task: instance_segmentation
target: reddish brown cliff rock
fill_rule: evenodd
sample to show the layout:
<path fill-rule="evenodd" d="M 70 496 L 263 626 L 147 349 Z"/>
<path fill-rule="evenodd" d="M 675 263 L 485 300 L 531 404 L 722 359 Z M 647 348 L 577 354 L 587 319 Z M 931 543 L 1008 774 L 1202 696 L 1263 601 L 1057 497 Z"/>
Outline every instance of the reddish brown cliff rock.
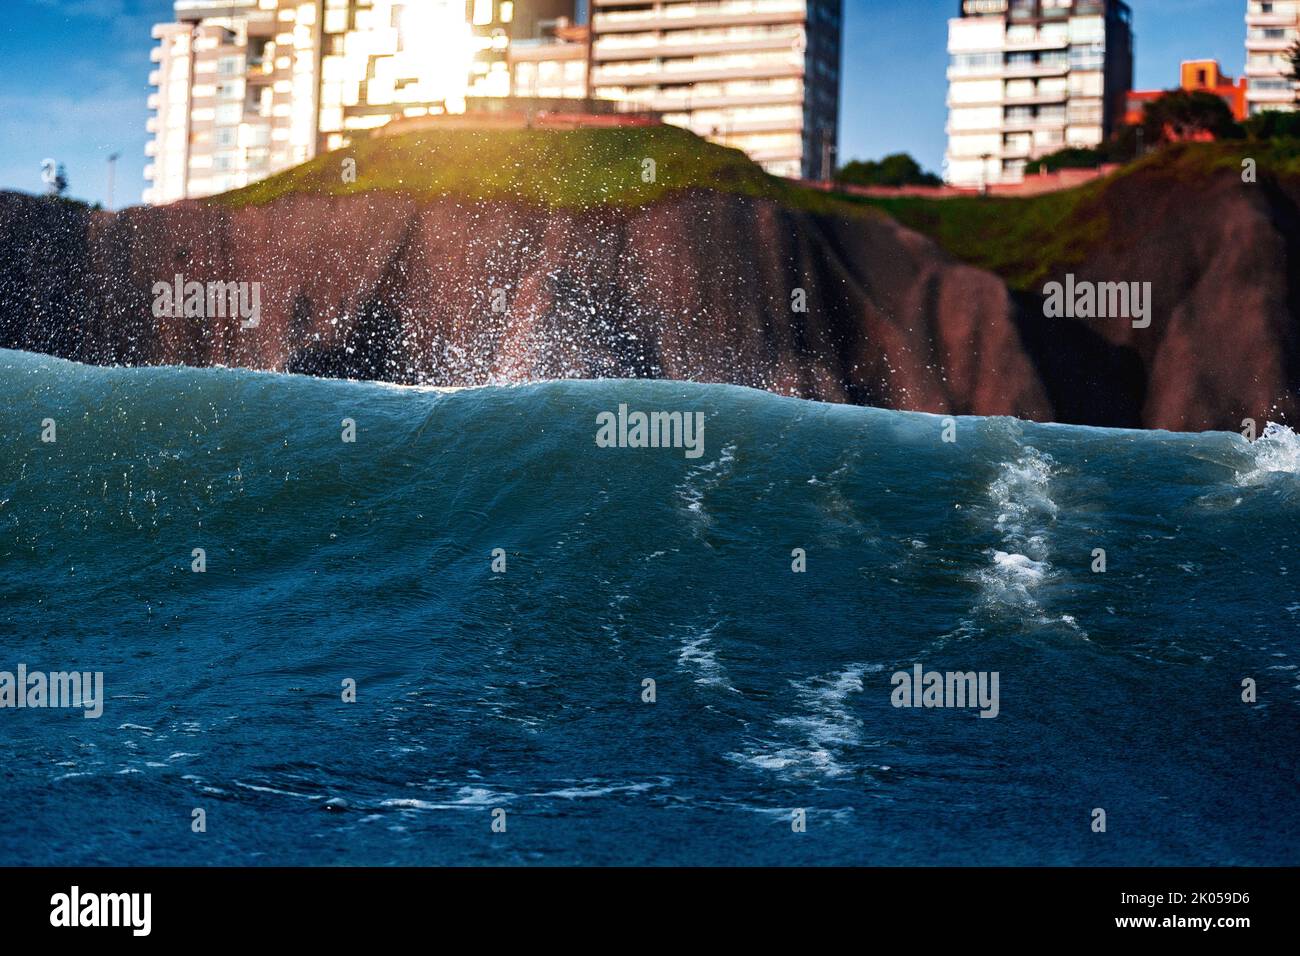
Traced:
<path fill-rule="evenodd" d="M 939 412 L 1052 418 L 1053 408 L 1017 333 L 1015 304 L 998 278 L 953 260 L 930 242 L 879 215 L 835 217 L 792 211 L 772 201 L 695 189 L 643 207 L 570 211 L 512 204 L 416 199 L 389 193 L 340 197 L 300 195 L 239 209 L 194 202 L 108 214 L 10 193 L 0 201 L 0 346 L 46 351 L 90 363 L 223 365 L 449 385 L 559 377 L 645 376 L 740 384 L 816 399 Z M 152 286 L 180 274 L 187 280 L 260 283 L 261 317 L 258 327 L 244 330 L 237 319 L 154 318 Z"/>

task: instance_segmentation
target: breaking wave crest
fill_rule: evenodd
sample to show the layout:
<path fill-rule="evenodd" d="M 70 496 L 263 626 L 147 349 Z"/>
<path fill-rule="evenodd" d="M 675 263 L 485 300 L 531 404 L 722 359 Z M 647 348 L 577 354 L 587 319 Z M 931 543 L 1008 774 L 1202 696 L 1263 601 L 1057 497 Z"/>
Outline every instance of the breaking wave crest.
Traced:
<path fill-rule="evenodd" d="M 1275 474 L 1300 475 L 1300 437 L 1293 429 L 1274 423 L 1269 423 L 1257 441 L 1250 446 L 1252 458 L 1250 467 L 1239 474 L 1238 483 L 1242 485 L 1260 484 Z"/>
<path fill-rule="evenodd" d="M 986 602 L 991 604 L 1027 608 L 1037 608 L 1035 593 L 1039 586 L 1052 573 L 1050 535 L 1058 514 L 1058 506 L 1050 494 L 1055 463 L 1052 457 L 1033 447 L 1025 447 L 1014 461 L 1004 463 L 988 490 L 988 496 L 994 516 L 993 525 L 1001 537 L 1001 546 L 987 550 L 989 565 L 978 575 Z"/>
<path fill-rule="evenodd" d="M 1176 834 L 1148 785 L 1115 796 L 1150 840 L 1141 859 L 1163 863 L 1297 862 L 1295 781 L 1260 777 L 1250 767 L 1287 765 L 1296 751 L 1300 445 L 1292 431 L 1272 425 L 1254 446 L 1231 434 L 1173 435 L 961 418 L 953 445 L 936 416 L 811 403 L 735 387 L 644 380 L 564 381 L 451 392 L 220 369 L 91 367 L 0 351 L 0 629 L 7 667 L 104 671 L 105 720 L 40 719 L 28 711 L 3 715 L 1 800 L 24 811 L 0 816 L 1 863 L 295 864 L 346 863 L 715 862 L 1094 862 L 1037 811 L 1063 803 L 1062 786 L 1159 772 L 1159 790 L 1205 797 Z M 892 707 L 890 672 L 918 664 L 941 672 L 1000 671 L 1001 716 Z M 705 445 L 698 461 L 672 449 L 599 447 L 596 416 L 620 407 L 703 413 Z M 1205 741 L 1234 758 L 1209 774 L 1180 747 L 1133 750 L 1109 742 L 1150 724 L 1175 741 Z M 164 838 L 138 823 L 201 805 L 224 823 L 202 840 Z M 809 808 L 809 837 L 790 839 L 789 807 Z M 489 840 L 486 815 L 507 810 L 510 837 Z M 1232 685 L 1247 674 L 1259 682 L 1258 702 L 1244 704 Z M 66 820 L 98 821 L 69 846 Z M 1111 555 L 1105 575 L 1088 567 L 1096 547 Z M 340 703 L 342 680 L 355 680 L 356 703 Z"/>

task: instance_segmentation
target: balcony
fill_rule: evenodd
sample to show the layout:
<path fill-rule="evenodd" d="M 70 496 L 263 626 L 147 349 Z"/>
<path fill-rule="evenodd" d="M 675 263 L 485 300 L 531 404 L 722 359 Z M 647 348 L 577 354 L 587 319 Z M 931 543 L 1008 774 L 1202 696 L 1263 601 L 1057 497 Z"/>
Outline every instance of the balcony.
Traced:
<path fill-rule="evenodd" d="M 662 94 L 646 99 L 641 97 L 634 101 L 637 106 L 664 113 L 681 112 L 691 112 L 699 110 L 755 106 L 803 104 L 804 95 L 802 89 L 785 92 L 737 94 L 721 96 L 673 96 Z"/>
<path fill-rule="evenodd" d="M 1261 38 L 1248 36 L 1246 40 L 1246 47 L 1248 52 L 1270 53 L 1268 52 L 1283 53 L 1287 52 L 1296 41 L 1295 36 L 1279 38 Z"/>
<path fill-rule="evenodd" d="M 1283 63 L 1272 65 L 1257 65 L 1253 66 L 1249 65 L 1246 67 L 1245 74 L 1248 78 L 1274 78 L 1283 76 L 1287 68 Z"/>
<path fill-rule="evenodd" d="M 1247 101 L 1274 104 L 1291 104 L 1296 102 L 1296 91 L 1281 89 L 1261 89 L 1252 86 L 1247 89 Z"/>
<path fill-rule="evenodd" d="M 770 120 L 735 120 L 713 123 L 702 121 L 692 116 L 690 120 L 690 128 L 699 135 L 704 136 L 722 135 L 728 137 L 751 134 L 770 133 L 801 132 L 803 123 L 801 118 Z"/>
<path fill-rule="evenodd" d="M 783 23 L 802 23 L 806 17 L 803 0 L 731 0 L 708 6 L 671 6 L 658 11 L 623 11 L 594 14 L 593 21 L 596 36 L 619 32 L 634 32 L 696 28 L 710 26 L 735 26 Z"/>
<path fill-rule="evenodd" d="M 946 100 L 946 105 L 949 110 L 956 108 L 958 109 L 988 107 L 1003 106 L 1003 98 L 975 100 L 954 100 L 950 95 Z"/>
<path fill-rule="evenodd" d="M 665 38 L 642 43 L 606 45 L 597 40 L 593 50 L 594 59 L 599 62 L 646 59 L 665 56 L 683 56 L 708 54 L 757 52 L 793 49 L 795 36 L 692 42 L 675 42 L 670 34 Z"/>
<path fill-rule="evenodd" d="M 1019 119 L 1009 118 L 1005 119 L 1001 128 L 1007 131 L 1028 131 L 1062 129 L 1067 125 L 1066 115 L 1060 115 Z"/>
<path fill-rule="evenodd" d="M 1054 93 L 1037 93 L 1027 96 L 1005 96 L 1003 102 L 1007 105 L 1017 105 L 1032 106 L 1050 104 L 1065 104 L 1069 97 L 1068 91 L 1064 90 Z"/>
<path fill-rule="evenodd" d="M 802 77 L 804 69 L 802 62 L 789 62 L 742 67 L 726 64 L 691 68 L 667 69 L 656 69 L 634 73 L 620 73 L 598 68 L 592 71 L 592 87 L 626 87 L 676 85 L 681 84 L 790 77 Z"/>
<path fill-rule="evenodd" d="M 1043 37 L 1039 36 L 1031 39 L 1021 40 L 1007 40 L 1005 49 L 1013 51 L 1056 50 L 1063 50 L 1069 47 L 1069 36 L 1057 37 Z"/>
<path fill-rule="evenodd" d="M 946 74 L 948 80 L 975 79 L 992 79 L 1002 77 L 1003 67 L 1000 63 L 990 67 L 948 67 Z"/>
<path fill-rule="evenodd" d="M 1066 75 L 1071 70 L 1068 61 L 1062 60 L 1048 63 L 1022 64 L 1006 64 L 1003 69 L 1002 75 L 1008 78 L 1034 78 Z"/>
<path fill-rule="evenodd" d="M 1248 13 L 1246 17 L 1246 24 L 1248 28 L 1256 27 L 1265 28 L 1284 28 L 1296 26 L 1298 14 L 1294 13 Z"/>

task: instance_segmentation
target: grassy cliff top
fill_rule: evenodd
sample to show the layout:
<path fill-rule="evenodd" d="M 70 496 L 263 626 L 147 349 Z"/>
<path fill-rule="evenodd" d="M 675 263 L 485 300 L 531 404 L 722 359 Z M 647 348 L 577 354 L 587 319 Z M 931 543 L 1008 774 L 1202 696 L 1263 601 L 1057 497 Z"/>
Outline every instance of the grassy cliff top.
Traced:
<path fill-rule="evenodd" d="M 1241 173 L 1244 159 L 1256 160 L 1259 178 L 1300 179 L 1300 139 L 1280 139 L 1260 142 L 1187 143 L 1168 147 L 1126 166 L 1110 176 L 1073 189 L 1033 197 L 875 198 L 866 201 L 909 227 L 929 236 L 955 257 L 1000 275 L 1013 289 L 1026 290 L 1041 285 L 1054 270 L 1085 261 L 1093 249 L 1105 244 L 1110 235 L 1114 191 L 1127 177 L 1142 177 L 1145 187 L 1187 187 L 1190 191 L 1213 176 Z"/>
<path fill-rule="evenodd" d="M 429 198 L 449 196 L 480 201 L 511 201 L 552 207 L 639 206 L 687 189 L 702 189 L 772 200 L 807 211 L 841 211 L 861 206 L 768 175 L 741 151 L 712 144 L 685 130 L 670 126 L 563 129 L 430 129 L 396 135 L 360 137 L 354 144 L 246 187 L 208 200 L 233 207 L 265 204 L 290 194 L 339 195 L 380 191 L 398 192 Z M 343 169 L 345 160 L 355 160 L 356 182 L 344 182 Z M 654 181 L 645 181 L 646 160 L 654 160 Z"/>

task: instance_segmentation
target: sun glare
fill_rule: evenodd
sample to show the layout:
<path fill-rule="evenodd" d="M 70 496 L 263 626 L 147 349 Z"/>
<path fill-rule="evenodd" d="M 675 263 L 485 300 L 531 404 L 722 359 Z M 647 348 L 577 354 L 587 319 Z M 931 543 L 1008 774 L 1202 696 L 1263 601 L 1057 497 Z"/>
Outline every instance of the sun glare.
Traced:
<path fill-rule="evenodd" d="M 395 4 L 400 41 L 400 69 L 406 75 L 417 78 L 416 87 L 407 91 L 413 98 L 427 102 L 443 102 L 448 112 L 459 113 L 465 111 L 465 99 L 476 49 L 474 36 L 466 17 L 464 0 L 411 0 Z"/>

